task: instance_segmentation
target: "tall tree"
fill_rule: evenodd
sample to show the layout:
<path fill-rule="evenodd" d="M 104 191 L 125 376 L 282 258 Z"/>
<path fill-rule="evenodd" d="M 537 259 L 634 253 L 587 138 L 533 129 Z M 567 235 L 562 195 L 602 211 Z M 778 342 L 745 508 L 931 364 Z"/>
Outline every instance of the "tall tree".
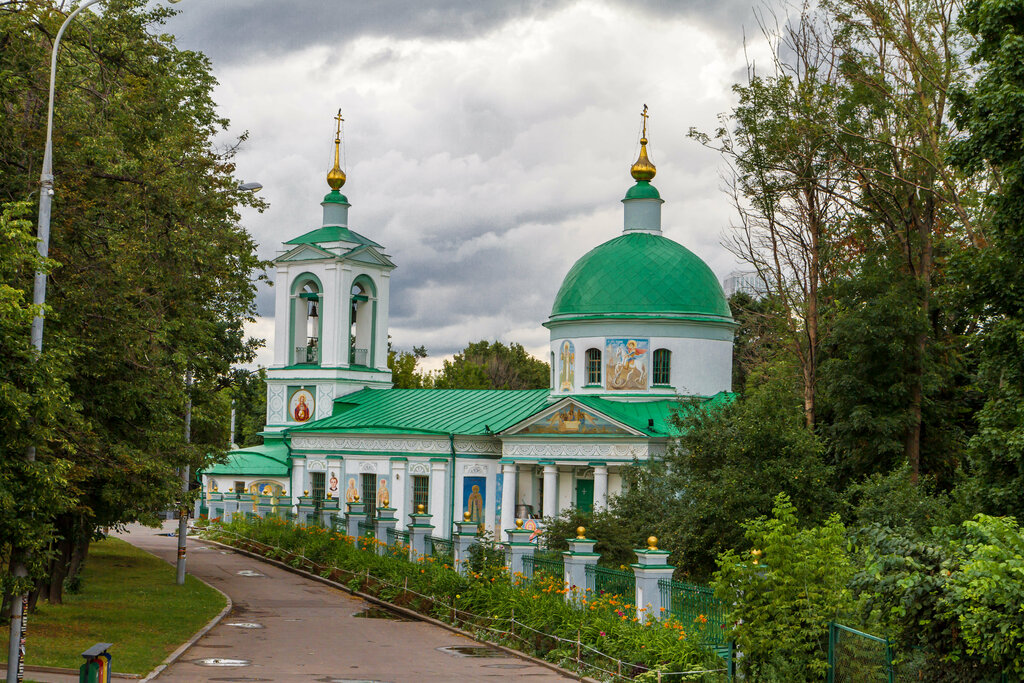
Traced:
<path fill-rule="evenodd" d="M 911 0 L 879 3 L 872 0 L 831 0 L 823 6 L 840 24 L 836 36 L 845 91 L 836 118 L 836 149 L 856 182 L 856 191 L 843 197 L 853 215 L 845 239 L 850 248 L 849 279 L 880 277 L 903 294 L 898 298 L 900 325 L 888 335 L 912 339 L 893 358 L 901 367 L 898 380 L 859 397 L 847 395 L 847 407 L 840 404 L 833 424 L 840 434 L 853 438 L 863 414 L 871 412 L 872 393 L 887 390 L 900 396 L 901 409 L 889 416 L 902 422 L 902 452 L 915 482 L 921 469 L 928 405 L 951 380 L 943 373 L 941 357 L 958 353 L 956 335 L 949 322 L 950 312 L 942 309 L 936 293 L 943 280 L 942 266 L 949 254 L 978 242 L 969 207 L 970 193 L 962 177 L 945 159 L 954 131 L 949 110 L 949 92 L 966 77 L 961 65 L 962 35 L 955 22 L 959 0 Z M 838 348 L 833 376 L 850 375 L 862 358 Z M 859 314 L 866 299 L 853 296 L 836 315 L 849 311 Z M 874 354 L 884 353 L 888 339 L 880 338 Z"/>
<path fill-rule="evenodd" d="M 815 425 L 822 317 L 821 286 L 828 273 L 831 242 L 841 204 L 835 200 L 847 181 L 833 149 L 838 74 L 837 61 L 828 15 L 815 12 L 809 2 L 797 8 L 797 16 L 779 25 L 772 14 L 760 15 L 761 32 L 772 45 L 774 58 L 765 76 L 750 62 L 746 83 L 733 86 L 740 102 L 723 119 L 714 139 L 691 129 L 690 136 L 720 151 L 730 164 L 729 191 L 740 221 L 726 245 L 756 273 L 770 306 L 762 306 L 762 317 L 770 317 L 783 348 L 798 363 L 801 374 L 805 423 L 809 428 Z"/>
<path fill-rule="evenodd" d="M 251 359 L 256 342 L 245 338 L 242 325 L 253 318 L 254 283 L 261 266 L 251 236 L 237 224 L 239 202 L 261 203 L 237 192 L 231 159 L 234 147 L 217 151 L 216 139 L 228 125 L 215 111 L 209 62 L 202 55 L 177 49 L 159 27 L 171 11 L 147 6 L 140 0 L 109 0 L 102 15 L 83 14 L 67 30 L 59 52 L 54 130 L 54 166 L 56 178 L 50 256 L 61 265 L 52 274 L 47 300 L 54 314 L 46 323 L 44 348 L 67 350 L 76 359 L 65 380 L 79 420 L 63 425 L 63 443 L 53 449 L 54 455 L 70 464 L 68 492 L 76 508 L 56 517 L 55 560 L 41 594 L 59 601 L 63 575 L 82 552 L 95 528 L 146 518 L 180 498 L 179 467 L 197 467 L 226 448 L 227 415 L 212 395 L 226 386 L 231 363 Z M 24 0 L 0 8 L 0 200 L 24 199 L 36 192 L 45 123 L 50 49 L 64 13 L 49 0 Z M 190 446 L 183 439 L 187 369 L 197 378 L 190 393 L 200 428 L 205 415 L 220 428 L 201 429 Z M 27 290 L 28 279 L 14 285 Z"/>
<path fill-rule="evenodd" d="M 977 80 L 957 93 L 956 120 L 970 134 L 954 146 L 954 159 L 988 192 L 982 208 L 983 248 L 964 254 L 954 267 L 971 286 L 965 290 L 971 310 L 982 320 L 985 331 L 980 379 L 987 400 L 977 416 L 979 429 L 969 448 L 983 503 L 996 514 L 1024 515 L 1024 294 L 1024 149 L 1020 143 L 1024 135 L 1024 5 L 1004 0 L 972 0 L 966 4 L 961 23 L 978 42 L 970 60 L 979 69 Z"/>

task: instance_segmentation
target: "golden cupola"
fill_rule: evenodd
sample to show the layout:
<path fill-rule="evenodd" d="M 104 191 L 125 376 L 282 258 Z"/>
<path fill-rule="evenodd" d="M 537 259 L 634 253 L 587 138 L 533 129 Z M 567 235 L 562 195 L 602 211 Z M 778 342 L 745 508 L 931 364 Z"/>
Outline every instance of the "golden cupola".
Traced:
<path fill-rule="evenodd" d="M 642 114 L 643 124 L 642 136 L 640 141 L 641 145 L 640 153 L 638 159 L 631 167 L 630 171 L 633 178 L 638 181 L 650 181 L 655 177 L 657 170 L 653 163 L 649 159 L 647 151 L 648 140 L 646 136 L 646 126 L 648 115 L 648 108 L 645 103 Z"/>

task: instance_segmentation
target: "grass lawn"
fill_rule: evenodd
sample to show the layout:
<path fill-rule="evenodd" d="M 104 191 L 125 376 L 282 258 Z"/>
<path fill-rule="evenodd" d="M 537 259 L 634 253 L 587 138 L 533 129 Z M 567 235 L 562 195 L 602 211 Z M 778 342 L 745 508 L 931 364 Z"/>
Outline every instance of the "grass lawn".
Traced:
<path fill-rule="evenodd" d="M 175 585 L 175 567 L 119 539 L 109 538 L 92 544 L 82 575 L 82 588 L 78 594 L 65 594 L 65 604 L 54 607 L 41 601 L 37 611 L 29 616 L 25 664 L 77 668 L 83 663 L 79 654 L 98 642 L 111 642 L 112 670 L 124 673 L 147 674 L 225 607 L 225 599 L 221 594 L 189 575 L 184 586 Z M 9 625 L 0 628 L 0 642 L 7 644 Z M 7 652 L 4 646 L 0 651 L 0 662 L 6 662 Z"/>

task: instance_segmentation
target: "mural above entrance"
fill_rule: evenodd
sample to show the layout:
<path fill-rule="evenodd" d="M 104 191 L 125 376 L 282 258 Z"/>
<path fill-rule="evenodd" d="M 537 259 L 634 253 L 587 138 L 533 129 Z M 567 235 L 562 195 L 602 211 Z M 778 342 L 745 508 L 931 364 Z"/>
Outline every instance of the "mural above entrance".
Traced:
<path fill-rule="evenodd" d="M 628 432 L 600 416 L 587 411 L 575 404 L 570 404 L 546 417 L 520 430 L 517 434 L 628 434 Z"/>
<path fill-rule="evenodd" d="M 607 360 L 606 369 L 606 389 L 613 391 L 643 391 L 647 390 L 648 372 L 648 361 L 649 339 L 607 338 L 605 356 Z"/>
<path fill-rule="evenodd" d="M 305 389 L 300 389 L 293 392 L 290 398 L 289 405 L 289 415 L 291 419 L 297 422 L 306 422 L 312 417 L 315 407 L 315 399 L 312 393 Z"/>

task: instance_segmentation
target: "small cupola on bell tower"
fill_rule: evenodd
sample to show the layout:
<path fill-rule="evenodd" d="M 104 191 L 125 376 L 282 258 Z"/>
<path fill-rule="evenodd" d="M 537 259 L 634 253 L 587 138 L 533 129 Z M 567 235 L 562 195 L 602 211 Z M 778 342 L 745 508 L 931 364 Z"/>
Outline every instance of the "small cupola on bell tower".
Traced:
<path fill-rule="evenodd" d="M 636 180 L 636 184 L 628 190 L 623 200 L 624 210 L 624 232 L 636 232 L 661 233 L 661 206 L 664 202 L 656 188 L 649 182 L 655 177 L 657 170 L 649 158 L 647 148 L 648 143 L 647 132 L 648 106 L 645 104 L 641 115 L 643 123 L 640 154 L 637 160 L 630 168 L 631 176 Z"/>
<path fill-rule="evenodd" d="M 321 204 L 323 208 L 323 220 L 322 227 L 348 227 L 348 210 L 350 205 L 345 195 L 341 194 L 340 189 L 346 182 L 346 175 L 340 165 L 341 125 L 344 120 L 340 108 L 336 118 L 337 124 L 335 142 L 334 167 L 327 173 L 327 182 L 331 189 Z"/>

